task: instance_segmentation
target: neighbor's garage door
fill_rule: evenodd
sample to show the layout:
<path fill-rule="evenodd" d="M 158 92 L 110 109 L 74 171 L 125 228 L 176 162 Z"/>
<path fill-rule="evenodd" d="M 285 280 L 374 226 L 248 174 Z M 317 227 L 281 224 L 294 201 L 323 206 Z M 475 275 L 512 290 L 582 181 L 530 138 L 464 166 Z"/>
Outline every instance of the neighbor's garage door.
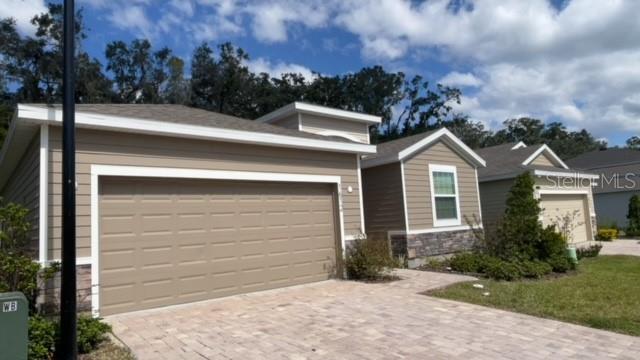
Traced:
<path fill-rule="evenodd" d="M 573 229 L 571 242 L 580 242 L 587 241 L 589 232 L 588 230 L 589 224 L 587 200 L 585 195 L 575 194 L 542 194 L 540 205 L 543 210 L 543 225 L 555 225 L 559 227 L 566 223 L 563 219 L 567 217 L 572 218 Z"/>
<path fill-rule="evenodd" d="M 190 302 L 224 296 L 323 280 L 329 278 L 335 266 L 336 229 L 334 211 L 333 188 L 327 184 L 308 184 L 256 182 L 113 178 L 104 178 L 100 184 L 100 314 L 104 315 Z"/>

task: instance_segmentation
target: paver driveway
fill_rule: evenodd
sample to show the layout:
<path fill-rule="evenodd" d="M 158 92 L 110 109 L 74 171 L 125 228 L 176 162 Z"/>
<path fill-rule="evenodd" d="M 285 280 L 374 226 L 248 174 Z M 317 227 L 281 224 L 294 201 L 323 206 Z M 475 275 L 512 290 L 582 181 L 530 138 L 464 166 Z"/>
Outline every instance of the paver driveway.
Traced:
<path fill-rule="evenodd" d="M 400 274 L 404 280 L 383 284 L 367 284 L 345 281 L 329 281 L 298 287 L 238 296 L 190 305 L 107 317 L 118 337 L 130 346 L 139 359 L 501 359 L 637 359 L 640 355 L 640 338 L 634 337 L 468 304 L 433 298 L 418 293 L 428 289 L 471 278 L 462 276 L 402 270 Z"/>
<path fill-rule="evenodd" d="M 611 242 L 602 242 L 603 247 L 600 254 L 605 255 L 631 255 L 640 256 L 640 239 L 626 240 L 622 240 L 618 239 Z"/>

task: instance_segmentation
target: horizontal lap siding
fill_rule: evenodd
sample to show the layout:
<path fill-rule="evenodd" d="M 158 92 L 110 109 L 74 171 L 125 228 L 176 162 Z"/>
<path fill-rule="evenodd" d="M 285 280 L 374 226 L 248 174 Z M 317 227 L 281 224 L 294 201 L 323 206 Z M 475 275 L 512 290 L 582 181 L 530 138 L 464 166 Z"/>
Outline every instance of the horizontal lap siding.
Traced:
<path fill-rule="evenodd" d="M 294 114 L 279 120 L 272 122 L 272 124 L 278 126 L 291 129 L 298 130 L 299 128 L 299 123 L 298 114 Z"/>
<path fill-rule="evenodd" d="M 346 235 L 357 235 L 360 231 L 359 188 L 357 174 L 357 155 L 230 143 L 119 133 L 113 132 L 79 129 L 77 133 L 77 169 L 78 257 L 90 257 L 90 169 L 92 164 L 131 166 L 187 168 L 200 169 L 263 172 L 274 172 L 340 176 L 342 180 L 343 207 Z M 50 175 L 51 188 L 50 231 L 50 258 L 58 259 L 60 254 L 61 159 L 61 128 L 51 128 L 50 156 L 52 164 Z M 354 190 L 350 193 L 346 191 L 349 185 Z"/>
<path fill-rule="evenodd" d="M 508 193 L 513 184 L 513 179 L 485 182 L 479 184 L 480 188 L 483 225 L 487 228 L 493 228 L 496 224 L 500 222 L 504 214 L 506 207 L 506 201 Z"/>
<path fill-rule="evenodd" d="M 364 169 L 362 173 L 364 210 L 365 214 L 365 223 L 367 236 L 372 238 L 381 237 L 386 237 L 387 231 L 392 231 L 405 230 L 404 211 L 400 162 L 396 163 Z"/>
<path fill-rule="evenodd" d="M 302 131 L 319 134 L 325 131 L 335 131 L 342 132 L 357 139 L 362 142 L 369 143 L 369 134 L 368 125 L 360 122 L 337 119 L 325 118 L 302 113 L 301 129 Z"/>
<path fill-rule="evenodd" d="M 546 154 L 540 154 L 539 156 L 534 159 L 531 163 L 531 165 L 546 166 L 556 167 L 555 166 L 555 165 L 551 160 Z"/>
<path fill-rule="evenodd" d="M 479 218 L 479 208 L 475 167 L 468 163 L 449 147 L 441 142 L 437 142 L 404 162 L 404 171 L 407 201 L 407 209 L 409 216 L 409 230 L 429 229 L 433 227 L 433 218 L 429 171 L 429 164 L 455 166 L 457 170 L 459 202 L 460 200 L 461 224 L 466 225 L 465 217 L 471 221 L 475 218 Z"/>
<path fill-rule="evenodd" d="M 40 137 L 39 132 L 31 142 L 17 166 L 14 170 L 7 183 L 0 194 L 5 202 L 11 202 L 19 204 L 25 207 L 29 210 L 28 219 L 32 226 L 31 230 L 29 234 L 30 240 L 29 246 L 35 253 L 38 249 L 39 215 L 39 181 L 40 175 L 39 171 L 40 165 Z"/>

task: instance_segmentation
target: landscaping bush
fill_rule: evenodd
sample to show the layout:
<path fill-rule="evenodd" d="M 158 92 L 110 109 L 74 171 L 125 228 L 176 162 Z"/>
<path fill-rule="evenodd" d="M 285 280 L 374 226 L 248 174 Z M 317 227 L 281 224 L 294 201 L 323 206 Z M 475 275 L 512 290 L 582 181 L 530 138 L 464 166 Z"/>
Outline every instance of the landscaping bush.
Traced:
<path fill-rule="evenodd" d="M 601 228 L 600 230 L 599 228 L 597 235 L 596 234 L 596 239 L 600 241 L 611 241 L 616 238 L 618 237 L 618 230 L 614 228 Z"/>
<path fill-rule="evenodd" d="M 45 360 L 54 359 L 56 346 L 60 338 L 58 321 L 38 315 L 34 315 L 29 317 L 29 359 Z M 95 318 L 85 315 L 80 315 L 77 321 L 77 336 L 78 352 L 82 354 L 89 353 L 97 348 L 101 343 L 107 339 L 107 333 L 111 331 L 111 326 L 103 322 L 100 318 Z"/>
<path fill-rule="evenodd" d="M 55 351 L 55 347 L 59 337 L 58 330 L 59 332 L 58 324 L 54 321 L 44 317 L 36 315 L 29 317 L 29 323 L 28 336 L 29 340 L 28 345 L 28 358 L 35 360 L 48 360 L 53 358 Z"/>
<path fill-rule="evenodd" d="M 487 258 L 489 257 L 481 253 L 458 253 L 452 257 L 449 261 L 449 265 L 451 269 L 458 272 L 469 273 L 482 273 L 486 268 Z"/>
<path fill-rule="evenodd" d="M 629 201 L 627 217 L 628 221 L 628 226 L 625 232 L 627 236 L 640 236 L 640 195 L 636 194 L 631 197 Z"/>
<path fill-rule="evenodd" d="M 487 262 L 485 272 L 486 276 L 496 280 L 514 281 L 519 279 L 523 276 L 520 268 L 517 264 L 513 262 L 496 259 L 492 259 Z"/>
<path fill-rule="evenodd" d="M 522 261 L 520 265 L 521 272 L 523 277 L 528 278 L 537 279 L 541 278 L 546 275 L 550 274 L 553 270 L 552 266 L 545 262 L 539 261 Z"/>
<path fill-rule="evenodd" d="M 594 257 L 598 256 L 598 255 L 602 248 L 602 245 L 598 244 L 594 244 L 587 247 L 580 247 L 576 249 L 576 253 L 579 260 L 583 258 Z"/>
<path fill-rule="evenodd" d="M 346 251 L 345 266 L 348 278 L 356 280 L 377 280 L 389 277 L 393 268 L 398 266 L 397 260 L 391 255 L 387 242 L 382 240 L 362 239 L 356 239 L 353 243 Z"/>
<path fill-rule="evenodd" d="M 566 239 L 559 233 L 556 230 L 554 226 L 549 226 L 541 230 L 540 239 L 536 246 L 537 250 L 537 260 L 545 261 L 557 255 L 562 255 L 566 252 L 567 243 Z"/>
<path fill-rule="evenodd" d="M 560 273 L 565 273 L 576 268 L 575 263 L 569 257 L 564 254 L 559 254 L 552 257 L 546 261 L 552 268 L 553 272 Z"/>
<path fill-rule="evenodd" d="M 111 331 L 111 326 L 108 324 L 101 321 L 101 319 L 88 316 L 79 316 L 77 324 L 78 338 L 77 336 L 78 350 L 81 353 L 88 353 L 95 349 L 103 341 L 107 339 L 107 333 Z"/>

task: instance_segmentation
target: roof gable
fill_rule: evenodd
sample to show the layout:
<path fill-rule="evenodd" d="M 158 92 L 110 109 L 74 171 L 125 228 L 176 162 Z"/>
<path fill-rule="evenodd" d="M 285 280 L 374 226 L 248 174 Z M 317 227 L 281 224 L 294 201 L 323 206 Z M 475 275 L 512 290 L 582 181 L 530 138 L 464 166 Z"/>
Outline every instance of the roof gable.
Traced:
<path fill-rule="evenodd" d="M 364 157 L 362 163 L 362 167 L 367 168 L 404 160 L 412 156 L 418 152 L 439 141 L 443 142 L 469 163 L 477 167 L 483 167 L 486 165 L 485 160 L 465 144 L 446 128 L 436 130 L 379 144 L 377 154 Z"/>

